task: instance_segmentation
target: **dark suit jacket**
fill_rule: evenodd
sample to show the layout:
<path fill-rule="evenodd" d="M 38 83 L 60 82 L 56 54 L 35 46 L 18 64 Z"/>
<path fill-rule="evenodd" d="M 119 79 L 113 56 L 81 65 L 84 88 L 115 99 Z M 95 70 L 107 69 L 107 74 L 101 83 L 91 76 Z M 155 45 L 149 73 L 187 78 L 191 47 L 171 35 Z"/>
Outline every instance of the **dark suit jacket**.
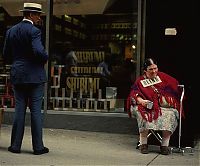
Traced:
<path fill-rule="evenodd" d="M 5 41 L 3 51 L 3 57 L 6 63 L 12 63 L 11 68 L 10 78 L 12 84 L 35 83 L 42 83 L 47 81 L 46 72 L 44 66 L 48 59 L 48 56 L 43 45 L 42 46 L 41 35 L 41 31 L 30 22 L 24 20 L 9 29 L 6 33 Z"/>

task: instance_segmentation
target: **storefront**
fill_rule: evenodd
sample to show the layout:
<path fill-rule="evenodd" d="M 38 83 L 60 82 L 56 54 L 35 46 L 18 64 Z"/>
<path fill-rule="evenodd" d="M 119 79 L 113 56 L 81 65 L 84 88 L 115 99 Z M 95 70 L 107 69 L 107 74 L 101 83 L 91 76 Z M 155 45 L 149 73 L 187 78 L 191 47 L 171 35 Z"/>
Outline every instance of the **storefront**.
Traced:
<path fill-rule="evenodd" d="M 132 133 L 135 129 L 137 125 L 127 120 L 127 116 L 125 113 L 125 102 L 131 83 L 141 72 L 141 66 L 145 56 L 152 56 L 159 60 L 159 70 L 160 70 L 175 76 L 181 83 L 185 85 L 187 102 L 186 105 L 186 119 L 183 123 L 182 137 L 186 144 L 193 144 L 194 137 L 200 133 L 195 123 L 198 119 L 195 99 L 197 87 L 192 84 L 191 73 L 197 70 L 193 68 L 198 65 L 187 66 L 194 61 L 193 60 L 198 48 L 195 38 L 197 38 L 199 31 L 196 25 L 198 6 L 196 0 L 182 2 L 170 0 L 163 1 L 157 0 L 48 0 L 39 0 L 36 2 L 41 2 L 45 11 L 43 17 L 44 23 L 42 29 L 44 33 L 44 40 L 46 48 L 50 56 L 50 59 L 46 67 L 48 76 L 48 82 L 44 99 L 45 126 L 50 127 L 99 131 L 103 129 L 104 131 L 113 132 Z M 5 32 L 8 28 L 23 19 L 18 11 L 22 8 L 24 0 L 0 0 L 0 58 L 1 58 L 3 42 Z M 0 59 L 0 101 L 2 106 L 14 107 L 14 99 L 9 85 L 9 65 L 3 65 L 2 59 Z M 106 77 L 103 74 L 103 66 L 101 62 L 106 60 L 108 62 L 110 75 Z M 178 35 L 165 35 L 165 28 L 175 28 Z M 111 117 L 115 113 L 115 118 Z M 61 115 L 58 119 L 57 114 Z M 12 119 L 8 116 L 7 120 Z M 82 120 L 79 115 L 83 117 Z"/>

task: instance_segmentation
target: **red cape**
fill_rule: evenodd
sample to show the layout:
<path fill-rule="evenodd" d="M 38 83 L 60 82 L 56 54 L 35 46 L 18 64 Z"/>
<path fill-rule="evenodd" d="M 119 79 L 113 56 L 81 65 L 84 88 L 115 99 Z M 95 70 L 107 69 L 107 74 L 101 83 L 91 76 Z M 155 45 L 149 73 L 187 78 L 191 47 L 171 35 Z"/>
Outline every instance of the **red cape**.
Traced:
<path fill-rule="evenodd" d="M 153 108 L 151 109 L 146 109 L 148 108 L 141 106 L 143 105 L 138 105 L 138 110 L 141 114 L 144 119 L 148 121 L 150 121 L 154 120 L 158 118 L 158 116 L 161 116 L 161 109 L 159 103 L 160 102 L 161 103 L 162 102 L 162 98 L 158 96 L 158 95 L 151 86 L 145 87 L 141 84 L 141 80 L 145 79 L 144 76 L 140 76 L 131 87 L 131 90 L 127 99 L 127 110 L 130 118 L 131 116 L 130 107 L 136 105 L 136 99 L 138 95 L 142 97 L 143 99 L 152 101 L 153 103 Z M 181 90 L 178 85 L 179 85 L 179 82 L 174 78 L 167 74 L 162 72 L 158 72 L 158 76 L 159 76 L 162 82 L 153 85 L 158 91 L 160 96 L 164 96 L 168 104 L 172 107 L 180 111 L 180 104 Z M 184 117 L 184 112 L 183 114 L 182 114 Z"/>

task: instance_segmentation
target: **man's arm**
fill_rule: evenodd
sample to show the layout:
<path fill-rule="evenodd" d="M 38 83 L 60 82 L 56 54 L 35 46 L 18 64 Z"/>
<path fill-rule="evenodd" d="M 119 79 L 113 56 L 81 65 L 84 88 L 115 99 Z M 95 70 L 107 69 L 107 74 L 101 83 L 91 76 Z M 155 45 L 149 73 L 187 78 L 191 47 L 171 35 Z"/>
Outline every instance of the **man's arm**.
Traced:
<path fill-rule="evenodd" d="M 48 55 L 42 43 L 41 36 L 41 31 L 37 28 L 33 28 L 32 31 L 32 46 L 34 54 L 37 58 L 41 60 L 45 63 L 46 63 L 48 59 Z"/>

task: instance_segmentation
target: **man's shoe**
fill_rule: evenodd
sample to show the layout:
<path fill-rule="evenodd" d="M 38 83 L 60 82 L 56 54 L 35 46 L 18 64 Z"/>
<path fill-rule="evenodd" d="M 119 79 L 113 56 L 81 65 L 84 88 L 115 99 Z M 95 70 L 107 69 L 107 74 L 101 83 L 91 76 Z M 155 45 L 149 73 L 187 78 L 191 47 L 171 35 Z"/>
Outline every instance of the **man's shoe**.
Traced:
<path fill-rule="evenodd" d="M 46 147 L 45 147 L 41 150 L 34 150 L 33 154 L 36 155 L 40 155 L 46 153 L 50 152 L 48 151 L 50 150 Z"/>
<path fill-rule="evenodd" d="M 146 144 L 142 144 L 141 146 L 140 144 L 140 149 L 142 154 L 148 154 L 148 145 Z"/>
<path fill-rule="evenodd" d="M 169 155 L 170 153 L 170 148 L 169 150 L 168 146 L 160 146 L 160 150 L 162 155 Z"/>
<path fill-rule="evenodd" d="M 8 152 L 9 151 L 13 153 L 21 153 L 21 150 L 17 150 L 13 149 L 10 145 L 8 148 Z"/>

